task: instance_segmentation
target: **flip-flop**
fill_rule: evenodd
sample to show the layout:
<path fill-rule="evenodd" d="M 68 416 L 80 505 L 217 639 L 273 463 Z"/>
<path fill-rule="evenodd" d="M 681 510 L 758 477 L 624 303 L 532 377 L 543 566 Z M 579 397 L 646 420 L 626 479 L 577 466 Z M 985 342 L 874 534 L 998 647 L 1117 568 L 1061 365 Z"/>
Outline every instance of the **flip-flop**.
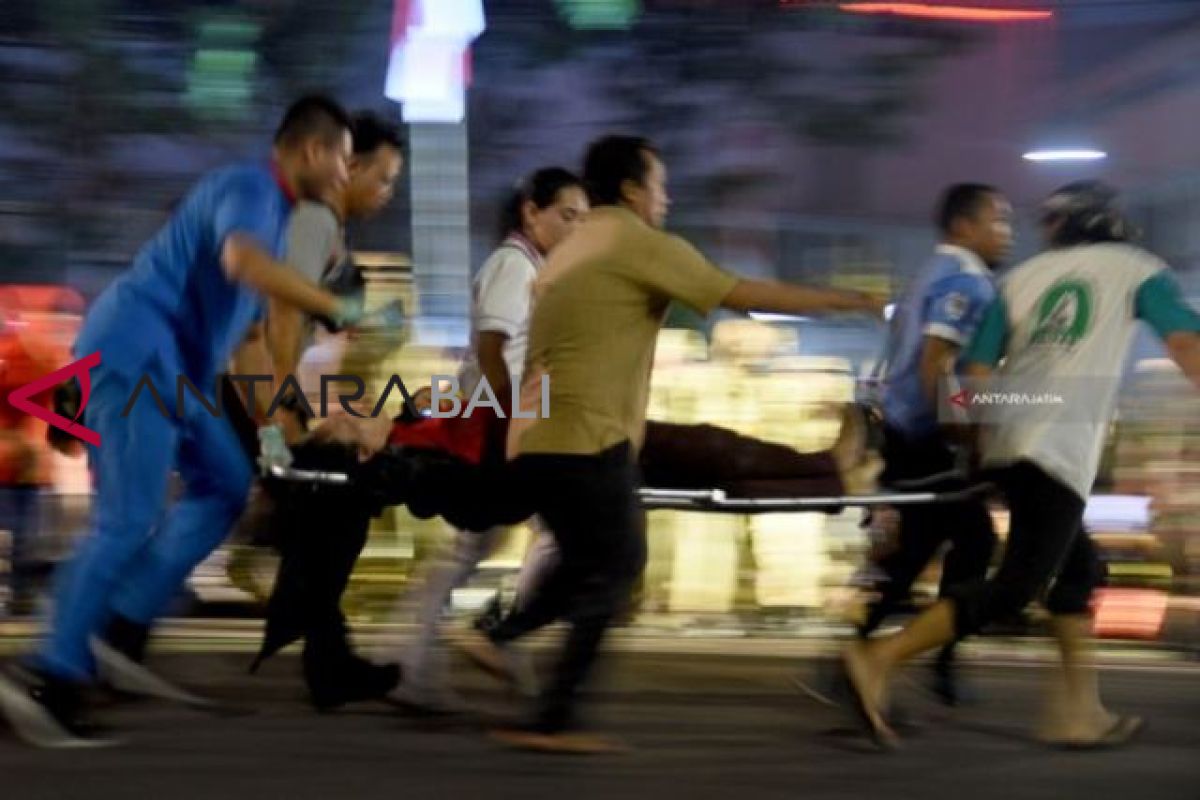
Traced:
<path fill-rule="evenodd" d="M 1118 717 L 1111 727 L 1096 740 L 1088 741 L 1076 741 L 1046 742 L 1052 747 L 1059 749 L 1075 751 L 1082 751 L 1112 749 L 1127 745 L 1145 729 L 1146 725 L 1144 718 L 1133 715 L 1123 715 Z"/>
<path fill-rule="evenodd" d="M 800 675 L 795 675 L 789 681 L 790 685 L 800 694 L 811 701 L 830 708 L 845 710 L 853 702 L 843 675 L 839 675 L 836 680 L 821 678 L 811 681 Z M 887 715 L 887 724 L 899 736 L 917 735 L 923 732 L 926 727 L 909 709 L 893 704 Z"/>

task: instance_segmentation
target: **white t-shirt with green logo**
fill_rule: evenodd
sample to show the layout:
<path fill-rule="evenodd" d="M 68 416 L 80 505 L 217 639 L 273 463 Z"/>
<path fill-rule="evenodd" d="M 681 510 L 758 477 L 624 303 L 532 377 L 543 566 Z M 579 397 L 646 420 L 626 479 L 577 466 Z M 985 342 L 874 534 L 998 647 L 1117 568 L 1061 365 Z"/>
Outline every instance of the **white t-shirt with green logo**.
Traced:
<path fill-rule="evenodd" d="M 1052 249 L 1014 268 L 1000 282 L 1000 293 L 963 356 L 964 361 L 996 366 L 994 385 L 1001 391 L 1016 386 L 1027 396 L 1044 395 L 1065 397 L 1065 403 L 1039 405 L 1035 408 L 996 408 L 983 432 L 983 464 L 1001 466 L 1023 460 L 1031 461 L 1086 499 L 1094 483 L 1109 422 L 1112 418 L 1124 364 L 1139 320 L 1149 323 L 1162 338 L 1179 331 L 1200 331 L 1200 317 L 1183 299 L 1164 262 L 1141 248 L 1117 242 Z"/>

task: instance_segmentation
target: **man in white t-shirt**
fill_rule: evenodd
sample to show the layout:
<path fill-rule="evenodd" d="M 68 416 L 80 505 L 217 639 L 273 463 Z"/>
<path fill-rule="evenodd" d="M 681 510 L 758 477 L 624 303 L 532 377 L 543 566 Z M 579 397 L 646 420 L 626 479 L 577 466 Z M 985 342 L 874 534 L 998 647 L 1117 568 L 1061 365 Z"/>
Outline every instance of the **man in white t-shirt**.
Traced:
<path fill-rule="evenodd" d="M 1049 249 L 1009 272 L 963 358 L 972 379 L 949 402 L 968 409 L 982 436 L 981 458 L 988 477 L 1002 489 L 1010 510 L 1010 530 L 1001 567 L 990 580 L 957 588 L 897 635 L 849 646 L 844 659 L 862 721 L 880 744 L 891 744 L 896 736 L 885 721 L 888 675 L 911 657 L 1017 613 L 1043 593 L 1063 664 L 1037 735 L 1046 744 L 1075 748 L 1109 747 L 1129 741 L 1143 725 L 1139 717 L 1114 715 L 1101 704 L 1094 666 L 1087 645 L 1091 624 L 1089 612 L 1092 591 L 1104 578 L 1103 568 L 1082 523 L 1086 499 L 1092 489 L 1127 354 L 1139 321 L 1149 324 L 1185 375 L 1200 389 L 1200 316 L 1184 301 L 1164 262 L 1128 242 L 1131 233 L 1115 205 L 1116 194 L 1103 184 L 1084 182 L 1059 189 L 1043 206 L 1042 221 Z"/>

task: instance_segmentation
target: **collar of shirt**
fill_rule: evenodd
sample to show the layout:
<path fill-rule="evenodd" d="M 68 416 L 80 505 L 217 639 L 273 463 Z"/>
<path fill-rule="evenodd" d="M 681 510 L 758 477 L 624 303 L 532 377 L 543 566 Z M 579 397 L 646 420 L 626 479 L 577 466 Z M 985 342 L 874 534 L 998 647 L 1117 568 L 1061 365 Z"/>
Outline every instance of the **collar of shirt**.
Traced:
<path fill-rule="evenodd" d="M 506 238 L 505 243 L 518 249 L 528 258 L 535 268 L 539 270 L 544 262 L 544 258 L 535 245 L 525 236 L 522 233 L 514 231 Z"/>
<path fill-rule="evenodd" d="M 270 166 L 271 172 L 277 184 L 287 200 L 291 205 L 295 205 L 298 198 L 292 187 L 290 186 L 277 161 L 271 161 Z"/>
<path fill-rule="evenodd" d="M 588 215 L 590 217 L 597 217 L 606 215 L 630 217 L 640 223 L 645 224 L 643 220 L 632 209 L 620 204 L 606 204 L 592 207 Z"/>
<path fill-rule="evenodd" d="M 972 251 L 957 245 L 942 243 L 937 246 L 936 251 L 938 255 L 947 255 L 955 257 L 962 263 L 966 272 L 974 274 L 986 276 L 991 273 L 982 260 Z"/>

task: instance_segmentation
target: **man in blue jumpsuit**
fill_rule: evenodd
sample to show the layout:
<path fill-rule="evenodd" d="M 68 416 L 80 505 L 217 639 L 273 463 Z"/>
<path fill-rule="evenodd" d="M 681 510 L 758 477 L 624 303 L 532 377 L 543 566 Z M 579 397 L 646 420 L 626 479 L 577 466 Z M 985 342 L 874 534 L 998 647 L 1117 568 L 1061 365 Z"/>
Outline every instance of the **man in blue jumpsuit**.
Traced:
<path fill-rule="evenodd" d="M 274 297 L 343 325 L 361 318 L 361 302 L 338 299 L 279 261 L 287 221 L 295 200 L 326 198 L 346 183 L 351 141 L 349 117 L 333 100 L 314 96 L 301 99 L 288 110 L 276 134 L 272 161 L 221 168 L 202 178 L 155 237 L 137 254 L 132 267 L 94 301 L 74 349 L 78 358 L 100 351 L 85 423 L 99 434 L 102 443 L 89 451 L 96 482 L 92 526 L 58 585 L 52 622 L 35 656 L 0 675 L 0 705 L 19 735 L 36 745 L 66 747 L 102 742 L 82 718 L 81 688 L 97 676 L 93 647 L 119 668 L 136 672 L 150 625 L 163 611 L 193 568 L 217 547 L 243 509 L 253 469 L 226 418 L 212 416 L 195 397 L 176 406 L 176 378 L 182 374 L 209 396 L 248 328 L 262 316 L 265 299 Z M 287 451 L 276 428 L 264 437 L 264 458 L 285 460 Z M 181 498 L 164 513 L 171 470 L 177 470 L 185 486 Z M 166 416 L 146 390 L 129 403 L 144 375 L 160 390 Z"/>

